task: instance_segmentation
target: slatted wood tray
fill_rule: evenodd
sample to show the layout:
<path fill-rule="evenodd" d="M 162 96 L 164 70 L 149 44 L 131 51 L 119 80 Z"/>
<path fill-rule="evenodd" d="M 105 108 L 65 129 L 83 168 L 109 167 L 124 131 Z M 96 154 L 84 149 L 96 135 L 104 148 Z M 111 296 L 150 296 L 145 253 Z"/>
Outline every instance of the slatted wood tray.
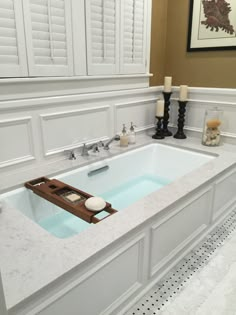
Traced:
<path fill-rule="evenodd" d="M 46 177 L 41 177 L 36 179 L 35 179 L 25 183 L 25 187 L 31 190 L 36 194 L 54 204 L 60 207 L 74 215 L 89 223 L 97 223 L 109 216 L 117 212 L 118 211 L 111 207 L 111 204 L 106 202 L 106 206 L 103 210 L 96 212 L 88 210 L 85 206 L 85 201 L 89 198 L 93 196 L 81 190 L 77 189 L 58 180 L 54 179 L 51 180 Z M 73 202 L 66 200 L 65 195 L 68 193 L 72 193 L 81 196 L 81 201 Z M 103 211 L 107 212 L 107 216 L 103 219 L 99 219 L 95 217 L 98 213 Z"/>

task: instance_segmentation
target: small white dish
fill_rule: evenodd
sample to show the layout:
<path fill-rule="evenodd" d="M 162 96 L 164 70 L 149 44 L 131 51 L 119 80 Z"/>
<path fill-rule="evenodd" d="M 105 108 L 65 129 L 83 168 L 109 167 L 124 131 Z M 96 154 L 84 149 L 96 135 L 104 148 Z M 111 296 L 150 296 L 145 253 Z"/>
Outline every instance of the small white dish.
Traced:
<path fill-rule="evenodd" d="M 104 199 L 100 197 L 92 197 L 88 198 L 85 202 L 85 206 L 88 210 L 98 212 L 96 211 L 100 211 L 104 209 L 106 205 L 106 203 Z"/>

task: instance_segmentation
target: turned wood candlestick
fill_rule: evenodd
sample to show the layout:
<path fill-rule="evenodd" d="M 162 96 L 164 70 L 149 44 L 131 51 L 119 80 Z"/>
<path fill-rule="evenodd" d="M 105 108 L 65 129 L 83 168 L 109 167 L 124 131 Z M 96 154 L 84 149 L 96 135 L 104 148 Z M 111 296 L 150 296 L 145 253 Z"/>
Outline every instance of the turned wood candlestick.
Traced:
<path fill-rule="evenodd" d="M 168 129 L 169 119 L 169 111 L 170 103 L 170 99 L 172 92 L 168 92 L 162 91 L 165 103 L 164 111 L 163 126 L 163 132 L 164 136 L 169 137 L 167 136 L 172 136 L 172 131 L 171 133 Z"/>
<path fill-rule="evenodd" d="M 162 123 L 163 117 L 160 117 L 156 116 L 157 120 L 157 122 L 156 133 L 151 137 L 154 139 L 164 139 L 164 136 L 162 127 Z"/>
<path fill-rule="evenodd" d="M 186 135 L 185 135 L 183 130 L 184 128 L 185 117 L 186 107 L 187 101 L 178 101 L 179 105 L 179 110 L 178 125 L 178 129 L 175 135 L 174 134 L 174 138 L 179 139 L 186 139 Z"/>

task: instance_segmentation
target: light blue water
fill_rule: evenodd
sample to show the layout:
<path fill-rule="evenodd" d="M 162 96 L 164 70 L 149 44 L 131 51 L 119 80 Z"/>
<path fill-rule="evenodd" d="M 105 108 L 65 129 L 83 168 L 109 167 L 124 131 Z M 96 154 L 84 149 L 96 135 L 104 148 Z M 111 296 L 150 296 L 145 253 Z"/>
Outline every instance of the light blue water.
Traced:
<path fill-rule="evenodd" d="M 145 175 L 136 178 L 130 181 L 128 181 L 117 187 L 113 189 L 99 195 L 108 202 L 112 204 L 112 207 L 118 210 L 121 210 L 135 202 L 141 199 L 152 192 L 157 190 L 170 183 L 170 181 L 156 176 L 149 175 Z"/>
<path fill-rule="evenodd" d="M 162 178 L 150 175 L 144 175 L 136 178 L 130 181 L 125 182 L 121 185 L 116 187 L 99 195 L 104 199 L 112 204 L 112 207 L 118 210 L 121 210 L 144 197 L 154 191 L 155 191 L 168 184 L 170 181 Z M 40 220 L 39 225 L 52 234 L 59 238 L 66 238 L 78 234 L 83 231 L 87 229 L 90 224 L 82 220 L 66 211 L 62 211 L 41 221 Z M 104 217 L 104 213 L 102 212 L 97 216 L 102 219 Z"/>
<path fill-rule="evenodd" d="M 73 215 L 66 211 L 62 211 L 62 212 L 56 214 L 40 221 L 38 223 L 39 225 L 50 233 L 59 238 L 65 238 L 78 234 L 83 231 L 87 229 L 90 225 L 90 224 Z"/>

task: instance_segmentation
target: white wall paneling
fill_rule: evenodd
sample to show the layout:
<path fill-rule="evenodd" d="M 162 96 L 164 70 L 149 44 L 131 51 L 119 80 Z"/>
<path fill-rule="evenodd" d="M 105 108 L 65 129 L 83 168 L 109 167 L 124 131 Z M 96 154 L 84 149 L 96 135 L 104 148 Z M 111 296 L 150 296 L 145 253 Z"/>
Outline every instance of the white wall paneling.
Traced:
<path fill-rule="evenodd" d="M 110 105 L 105 106 L 95 107 L 73 111 L 55 113 L 51 114 L 41 115 L 41 120 L 42 132 L 44 147 L 44 152 L 47 156 L 55 153 L 62 152 L 66 149 L 81 145 L 86 142 L 93 140 L 106 138 L 111 135 L 111 123 Z"/>
<path fill-rule="evenodd" d="M 188 102 L 186 107 L 185 128 L 186 130 L 194 133 L 200 137 L 203 129 L 205 109 L 211 109 L 217 107 L 224 112 L 222 125 L 221 128 L 221 133 L 224 137 L 224 141 L 230 142 L 236 144 L 236 127 L 235 123 L 236 111 L 236 89 L 194 88 L 189 88 L 189 97 Z M 170 121 L 171 125 L 176 127 L 177 123 L 178 115 L 178 89 L 175 88 L 171 103 L 170 117 Z"/>
<path fill-rule="evenodd" d="M 120 132 L 123 122 L 129 127 L 131 120 L 137 125 L 138 132 L 155 126 L 155 102 L 161 95 L 162 87 L 155 87 L 131 90 L 75 94 L 77 81 L 72 80 L 67 83 L 73 90 L 65 89 L 69 95 L 46 97 L 41 97 L 35 92 L 28 92 L 24 94 L 25 98 L 21 94 L 20 99 L 0 102 L 1 120 L 14 120 L 21 116 L 28 117 L 34 115 L 32 122 L 32 128 L 35 132 L 32 143 L 37 145 L 35 153 L 31 150 L 31 131 L 28 131 L 24 122 L 17 125 L 21 132 L 16 131 L 13 126 L 1 125 L 0 132 L 10 131 L 0 139 L 6 148 L 5 152 L 1 151 L 0 157 L 2 174 L 7 174 L 9 170 L 9 165 L 14 165 L 15 170 L 24 173 L 26 165 L 21 162 L 28 161 L 27 165 L 34 165 L 32 160 L 35 154 L 37 167 L 45 166 L 49 162 L 56 162 L 58 158 L 65 158 L 62 151 L 67 148 L 75 147 L 75 142 L 79 143 L 96 140 L 102 137 L 110 137 L 116 132 Z M 224 141 L 236 141 L 236 128 L 233 122 L 236 108 L 235 98 L 236 94 L 235 90 L 190 88 L 189 99 L 186 116 L 186 129 L 188 134 L 192 130 L 197 137 L 201 137 L 205 109 L 217 104 L 224 112 L 223 134 L 225 134 Z M 178 114 L 178 89 L 174 87 L 170 113 L 170 125 L 176 125 Z M 11 98 L 18 98 L 17 93 L 10 96 L 13 90 L 8 90 L 9 86 L 5 81 L 0 87 L 1 92 Z M 31 79 L 27 85 L 28 79 L 21 83 L 16 83 L 16 90 L 23 88 L 31 88 Z M 52 91 L 52 96 L 60 88 L 63 81 L 53 79 L 53 85 L 56 90 Z M 41 85 L 45 86 L 45 94 L 50 93 L 43 80 Z M 97 126 L 97 130 L 91 131 L 87 126 Z M 19 146 L 19 139 L 23 138 L 23 145 Z M 87 87 L 83 90 L 89 92 L 89 83 Z M 14 141 L 18 142 L 16 146 L 11 146 Z M 13 142 L 6 141 L 11 137 Z M 98 109 L 105 106 L 109 108 Z M 40 84 L 40 78 L 37 83 Z"/>
<path fill-rule="evenodd" d="M 189 243 L 193 241 L 196 237 L 204 231 L 209 223 L 211 211 L 211 195 L 212 191 L 211 188 L 207 188 L 185 202 L 181 204 L 178 208 L 173 210 L 169 215 L 165 217 L 152 227 L 151 242 L 151 254 L 152 252 L 150 263 L 151 277 L 172 258 Z"/>
<path fill-rule="evenodd" d="M 84 142 L 88 143 L 106 139 L 114 135 L 117 130 L 116 126 L 116 105 L 119 104 L 118 109 L 118 115 L 120 122 L 128 122 L 132 121 L 138 125 L 139 130 L 141 130 L 152 127 L 155 119 L 154 114 L 155 103 L 159 94 L 159 88 L 148 88 L 146 89 L 138 89 L 123 91 L 115 91 L 103 93 L 77 94 L 62 96 L 23 99 L 0 102 L 0 111 L 1 115 L 0 128 L 1 137 L 0 142 L 5 151 L 0 151 L 0 165 L 2 175 L 6 175 L 6 179 L 5 183 L 0 183 L 0 188 L 10 182 L 10 186 L 17 184 L 17 178 L 16 173 L 24 177 L 19 184 L 31 178 L 36 177 L 43 172 L 55 165 L 54 169 L 58 169 L 58 160 L 65 160 L 68 156 L 62 151 L 81 146 Z M 32 114 L 32 119 L 28 120 L 24 120 L 24 116 L 28 119 Z M 27 165 L 21 162 L 28 161 Z"/>
<path fill-rule="evenodd" d="M 24 162 L 31 161 L 35 159 L 34 154 L 34 145 L 32 131 L 32 117 L 24 117 L 16 119 L 0 120 L 0 145 L 1 149 L 0 160 L 0 168 L 4 168 L 16 164 L 20 164 Z"/>
<path fill-rule="evenodd" d="M 115 132 L 121 132 L 123 124 L 125 124 L 128 129 L 131 121 L 137 126 L 136 130 L 141 131 L 149 129 L 154 127 L 155 123 L 156 98 L 152 98 L 150 99 L 146 99 L 135 101 L 120 103 L 115 105 L 114 117 L 115 123 Z"/>
<path fill-rule="evenodd" d="M 119 245 L 113 253 L 105 256 L 100 263 L 95 264 L 92 266 L 80 276 L 74 274 L 73 280 L 66 281 L 58 292 L 51 297 L 47 296 L 43 302 L 28 313 L 26 310 L 21 314 L 37 314 L 41 315 L 66 314 L 70 309 L 70 315 L 77 315 L 78 312 L 84 315 L 91 315 L 100 314 L 107 315 L 112 314 L 115 309 L 137 291 L 142 285 L 143 281 L 145 252 L 144 253 L 145 234 L 141 233 L 121 246 Z"/>

